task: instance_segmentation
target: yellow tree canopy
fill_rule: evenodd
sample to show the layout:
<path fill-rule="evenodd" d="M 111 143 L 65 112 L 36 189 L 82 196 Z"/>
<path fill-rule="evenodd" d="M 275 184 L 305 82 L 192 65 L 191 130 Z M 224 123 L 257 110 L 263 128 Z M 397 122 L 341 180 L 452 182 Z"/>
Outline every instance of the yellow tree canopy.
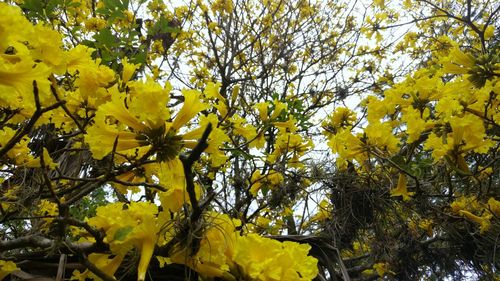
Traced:
<path fill-rule="evenodd" d="M 500 131 L 500 76 L 499 5 L 490 1 L 362 1 L 249 0 L 188 1 L 182 4 L 159 0 L 20 0 L 0 2 L 0 281 L 45 277 L 57 280 L 324 280 L 432 280 L 473 278 L 490 281 L 499 276 L 498 234 L 500 230 L 500 200 L 498 151 Z"/>

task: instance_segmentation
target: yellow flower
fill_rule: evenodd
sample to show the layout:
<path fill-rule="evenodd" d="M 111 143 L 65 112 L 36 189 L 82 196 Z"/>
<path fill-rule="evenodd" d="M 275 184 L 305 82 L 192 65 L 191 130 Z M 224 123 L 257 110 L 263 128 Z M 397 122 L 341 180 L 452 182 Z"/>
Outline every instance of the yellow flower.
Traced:
<path fill-rule="evenodd" d="M 383 9 L 384 7 L 385 9 L 385 1 L 383 0 L 374 0 L 373 3 L 376 6 Z"/>
<path fill-rule="evenodd" d="M 430 238 L 433 234 L 433 224 L 432 220 L 428 219 L 424 219 L 420 221 L 418 227 L 426 231 L 427 234 Z"/>
<path fill-rule="evenodd" d="M 470 55 L 464 53 L 460 50 L 458 46 L 454 46 L 450 52 L 448 57 L 443 59 L 443 70 L 448 73 L 457 74 L 467 74 L 469 71 L 475 64 L 474 58 Z"/>
<path fill-rule="evenodd" d="M 110 276 L 114 276 L 115 273 L 124 259 L 124 255 L 117 255 L 111 258 L 108 254 L 93 253 L 89 255 L 88 260 L 98 268 Z M 75 280 L 84 281 L 90 279 L 99 280 L 100 278 L 87 269 L 82 274 L 78 270 L 74 270 L 71 280 Z"/>
<path fill-rule="evenodd" d="M 158 192 L 159 197 L 161 204 L 165 210 L 170 210 L 171 212 L 175 212 L 179 210 L 185 203 L 189 203 L 189 198 L 186 189 L 186 182 L 183 165 L 180 159 L 177 157 L 173 159 L 165 162 L 158 163 L 157 176 L 160 184 L 168 189 L 166 192 Z"/>
<path fill-rule="evenodd" d="M 33 168 L 37 168 L 41 167 L 40 158 L 41 157 L 35 158 L 32 153 L 28 146 L 31 140 L 27 137 L 24 137 L 19 141 L 7 152 L 7 156 L 17 165 L 22 166 Z M 5 146 L 14 136 L 16 132 L 12 128 L 6 127 L 0 130 L 0 147 Z M 50 169 L 54 169 L 58 166 L 53 161 L 48 152 L 46 148 L 43 148 L 42 153 L 43 153 L 45 165 Z"/>
<path fill-rule="evenodd" d="M 172 261 L 178 263 L 188 265 L 205 277 L 213 278 L 214 277 L 224 277 L 224 280 L 236 280 L 234 276 L 230 273 L 231 270 L 235 271 L 236 267 L 232 260 L 234 255 L 235 247 L 239 237 L 239 232 L 235 229 L 242 224 L 239 220 L 231 219 L 227 215 L 223 215 L 213 212 L 208 212 L 207 222 L 210 227 L 205 233 L 200 243 L 200 250 L 192 257 L 188 257 L 185 252 L 181 254 L 172 256 Z"/>
<path fill-rule="evenodd" d="M 359 163 L 363 163 L 366 156 L 364 156 L 365 149 L 365 145 L 359 138 L 355 136 L 348 129 L 344 129 L 329 137 L 328 145 L 332 150 L 335 153 L 339 154 L 338 162 L 344 162 L 347 160 L 351 160 L 356 159 Z"/>
<path fill-rule="evenodd" d="M 471 221 L 476 223 L 480 225 L 480 233 L 482 234 L 487 231 L 488 231 L 491 225 L 490 221 L 492 217 L 492 214 L 485 213 L 480 217 L 471 213 L 471 212 L 464 210 L 460 210 L 458 213 L 463 216 L 464 216 Z"/>
<path fill-rule="evenodd" d="M 14 262 L 10 261 L 8 261 L 0 260 L 0 280 L 2 280 L 14 271 L 18 270 L 18 268 Z"/>
<path fill-rule="evenodd" d="M 258 110 L 260 119 L 263 121 L 269 120 L 267 119 L 269 118 L 268 111 L 268 103 L 266 102 L 262 102 L 254 105 L 254 109 L 255 108 Z"/>
<path fill-rule="evenodd" d="M 111 100 L 99 106 L 94 119 L 94 124 L 88 128 L 85 136 L 85 140 L 89 145 L 95 159 L 101 159 L 112 151 L 116 139 L 117 141 L 116 152 L 124 152 L 133 155 L 139 156 L 152 144 L 157 144 L 168 145 L 169 141 L 163 141 L 165 137 L 165 121 L 170 117 L 170 113 L 166 105 L 168 101 L 169 86 L 165 89 L 153 82 L 149 80 L 145 82 L 130 82 L 131 93 L 129 95 L 119 92 L 116 85 L 109 90 L 111 93 Z M 132 149 L 140 149 L 136 152 Z M 144 147 L 141 151 L 140 147 Z"/>
<path fill-rule="evenodd" d="M 373 266 L 373 268 L 377 273 L 380 277 L 382 277 L 389 273 L 392 274 L 394 274 L 395 273 L 389 270 L 389 266 L 387 263 L 383 263 L 379 262 L 380 263 L 375 263 Z"/>
<path fill-rule="evenodd" d="M 395 137 L 393 133 L 392 134 L 393 128 L 389 122 L 380 123 L 379 121 L 374 123 L 370 123 L 365 129 L 364 133 L 365 132 L 369 139 L 369 143 L 378 147 L 386 150 L 390 152 L 396 152 L 398 148 L 399 140 Z"/>
<path fill-rule="evenodd" d="M 46 167 L 50 169 L 54 169 L 58 166 L 57 163 L 53 162 L 53 161 L 49 154 L 47 149 L 44 146 L 43 151 L 43 155 L 45 167 Z M 42 158 L 38 157 L 24 164 L 28 167 L 35 168 L 41 167 L 41 159 Z"/>
<path fill-rule="evenodd" d="M 256 137 L 257 133 L 255 127 L 250 124 L 246 124 L 246 120 L 237 114 L 234 114 L 230 119 L 232 123 L 234 130 L 235 133 L 242 136 L 247 140 L 251 140 Z"/>
<path fill-rule="evenodd" d="M 220 101 L 224 101 L 224 103 L 226 99 L 220 94 L 220 90 L 221 84 L 219 83 L 208 82 L 206 86 L 204 92 L 203 92 L 206 98 L 213 99 L 217 99 Z"/>
<path fill-rule="evenodd" d="M 484 126 L 481 118 L 471 114 L 467 114 L 462 117 L 458 117 L 454 116 L 450 118 L 449 122 L 452 128 L 453 145 L 458 148 L 458 147 L 463 145 L 463 147 L 460 147 L 461 152 L 466 152 L 472 150 L 479 153 L 486 153 L 490 147 L 494 146 L 496 143 L 486 140 L 486 135 Z"/>
<path fill-rule="evenodd" d="M 50 224 L 53 220 L 54 219 L 50 217 L 54 217 L 59 214 L 59 210 L 57 204 L 53 202 L 51 202 L 45 199 L 39 201 L 37 205 L 38 209 L 34 213 L 40 216 L 47 216 L 50 218 L 43 218 L 42 231 L 44 232 L 48 230 L 49 223 Z"/>
<path fill-rule="evenodd" d="M 282 101 L 274 100 L 273 102 L 274 108 L 273 112 L 270 118 L 273 119 L 274 119 L 281 115 L 282 111 L 287 109 L 287 105 L 286 104 L 281 102 Z"/>
<path fill-rule="evenodd" d="M 491 197 L 488 201 L 488 205 L 489 209 L 495 216 L 500 217 L 500 201 L 497 201 L 495 198 Z"/>
<path fill-rule="evenodd" d="M 401 173 L 399 175 L 397 187 L 391 190 L 391 197 L 398 196 L 402 196 L 403 200 L 404 201 L 408 201 L 414 193 L 415 192 L 408 192 L 407 187 L 407 177 L 405 174 Z"/>
<path fill-rule="evenodd" d="M 24 42 L 29 38 L 33 37 L 34 33 L 32 24 L 23 16 L 20 8 L 16 6 L 5 3 L 0 3 L 0 38 L 2 38 L 0 45 L 0 50 L 3 55 L 7 48 L 14 42 Z"/>
<path fill-rule="evenodd" d="M 95 50 L 84 45 L 78 45 L 65 53 L 67 70 L 71 73 L 73 73 L 82 66 L 90 64 L 95 65 L 95 62 L 92 60 L 91 56 L 94 51 Z"/>
<path fill-rule="evenodd" d="M 230 141 L 230 139 L 225 132 L 225 131 L 216 125 L 219 121 L 218 116 L 212 113 L 205 116 L 205 115 L 200 116 L 199 123 L 199 127 L 196 129 L 181 135 L 184 145 L 189 148 L 193 148 L 197 144 L 199 139 L 209 124 L 212 124 L 212 130 L 208 138 L 208 147 L 203 151 L 210 154 L 211 167 L 219 167 L 225 164 L 227 160 L 227 157 L 224 151 L 220 149 L 225 145 L 223 144 Z"/>
<path fill-rule="evenodd" d="M 267 179 L 270 185 L 274 187 L 279 185 L 284 181 L 284 177 L 283 176 L 280 172 L 274 170 L 270 170 L 268 174 Z"/>
<path fill-rule="evenodd" d="M 453 148 L 452 142 L 452 138 L 450 135 L 443 139 L 447 140 L 444 143 L 442 137 L 437 136 L 434 132 L 432 132 L 424 144 L 424 149 L 432 151 L 432 155 L 435 162 L 439 161 L 441 159 L 450 152 Z"/>
<path fill-rule="evenodd" d="M 99 61 L 86 60 L 86 58 L 80 61 L 76 60 L 72 60 L 74 64 L 81 63 L 72 67 L 68 66 L 68 70 L 73 69 L 78 70 L 78 78 L 75 82 L 75 84 L 78 88 L 84 101 L 88 102 L 89 106 L 96 107 L 109 99 L 109 94 L 105 88 L 112 84 L 115 79 L 115 74 L 113 70 L 103 65 L 99 65 Z M 81 53 L 88 54 L 92 51 L 83 47 L 72 55 L 77 55 Z"/>
<path fill-rule="evenodd" d="M 290 115 L 288 120 L 284 122 L 274 122 L 274 125 L 279 129 L 280 133 L 293 133 L 297 131 L 297 127 L 296 125 L 297 121 L 294 117 Z"/>
<path fill-rule="evenodd" d="M 133 81 L 128 83 L 128 87 L 130 88 L 130 96 L 128 97 L 127 104 L 129 112 L 136 117 L 140 122 L 145 124 L 150 130 L 162 127 L 165 123 L 166 120 L 170 119 L 170 110 L 166 107 L 170 99 L 169 96 L 173 86 L 167 81 L 163 87 L 161 85 L 150 78 L 145 81 Z"/>
<path fill-rule="evenodd" d="M 332 214 L 331 214 L 333 207 L 329 201 L 325 199 L 324 199 L 319 203 L 318 208 L 319 209 L 316 215 L 314 215 L 311 219 L 311 221 L 317 221 L 321 222 L 331 218 Z"/>
<path fill-rule="evenodd" d="M 131 132 L 119 130 L 117 127 L 110 124 L 107 124 L 105 114 L 96 115 L 94 119 L 95 123 L 87 129 L 87 133 L 85 136 L 85 140 L 88 144 L 94 158 L 97 159 L 102 159 L 112 151 L 116 140 L 116 152 L 126 152 L 141 146 L 142 144 L 137 139 L 137 135 Z"/>
<path fill-rule="evenodd" d="M 484 34 L 485 41 L 486 40 L 488 40 L 494 36 L 495 30 L 495 26 L 491 25 L 490 25 L 485 29 Z"/>
<path fill-rule="evenodd" d="M 344 128 L 348 128 L 352 127 L 352 126 L 356 120 L 356 115 L 354 112 L 347 108 L 343 107 L 338 107 L 330 117 L 329 122 L 325 122 L 324 126 L 331 126 L 336 131 L 337 129 Z"/>
<path fill-rule="evenodd" d="M 48 80 L 51 70 L 48 66 L 42 63 L 35 63 L 31 57 L 27 54 L 7 55 L 0 55 L 0 100 L 4 105 L 8 105 L 12 108 L 20 108 L 21 103 L 25 107 L 25 111 L 30 115 L 35 111 L 33 80 L 37 81 L 37 87 L 41 96 L 41 104 L 48 105 L 46 100 L 50 100 L 48 94 L 49 84 Z"/>
<path fill-rule="evenodd" d="M 256 223 L 255 224 L 260 227 L 266 229 L 270 226 L 271 220 L 267 218 L 260 216 L 256 219 Z"/>
<path fill-rule="evenodd" d="M 307 244 L 300 244 L 293 242 L 280 242 L 254 234 L 249 234 L 238 238 L 234 258 L 234 262 L 238 264 L 243 271 L 244 274 L 254 280 L 312 280 L 318 274 L 317 265 L 317 260 L 307 255 L 311 247 Z"/>
<path fill-rule="evenodd" d="M 460 196 L 454 201 L 449 205 L 454 213 L 458 214 L 460 210 L 464 210 L 475 211 L 479 210 L 481 207 L 480 203 L 478 202 L 476 197 L 474 196 L 467 197 L 463 196 Z"/>
<path fill-rule="evenodd" d="M 254 196 L 256 196 L 259 190 L 261 189 L 262 185 L 262 181 L 263 177 L 260 172 L 260 170 L 255 170 L 257 171 L 254 171 L 251 177 L 250 182 L 251 186 L 250 187 L 250 193 Z"/>
<path fill-rule="evenodd" d="M 155 244 L 156 244 L 162 223 L 157 219 L 158 207 L 152 203 L 148 202 L 141 202 L 137 203 L 133 202 L 125 206 L 123 203 L 117 203 L 111 204 L 97 208 L 97 212 L 95 217 L 88 219 L 88 223 L 94 227 L 103 229 L 106 233 L 105 242 L 109 243 L 111 251 L 118 255 L 124 255 L 133 247 L 137 248 L 141 254 L 138 267 L 138 280 L 144 281 L 148 266 L 154 251 Z"/>
<path fill-rule="evenodd" d="M 402 117 L 402 121 L 406 123 L 407 127 L 406 132 L 408 134 L 408 138 L 407 143 L 411 143 L 419 139 L 421 135 L 428 127 L 428 125 L 425 120 L 421 117 L 420 112 L 412 107 L 408 107 Z"/>
<path fill-rule="evenodd" d="M 141 65 L 137 64 L 132 64 L 128 62 L 128 58 L 126 57 L 122 59 L 122 63 L 123 67 L 122 72 L 122 82 L 125 84 L 129 82 L 129 81 L 132 77 L 134 73 L 139 67 Z M 147 101 L 147 99 L 142 100 L 145 101 Z"/>
<path fill-rule="evenodd" d="M 182 93 L 184 97 L 184 102 L 183 106 L 180 111 L 175 118 L 172 124 L 172 129 L 177 130 L 184 125 L 190 120 L 198 113 L 203 110 L 207 108 L 207 105 L 202 102 L 200 98 L 200 92 L 195 90 L 191 90 L 183 89 Z"/>
<path fill-rule="evenodd" d="M 129 171 L 118 176 L 116 176 L 116 180 L 117 179 L 124 182 L 133 183 L 138 183 L 146 181 L 144 180 L 146 179 L 142 176 L 137 174 L 138 173 L 134 170 L 135 171 Z M 125 195 L 127 195 L 128 191 L 130 191 L 134 194 L 140 192 L 140 190 L 139 186 L 129 186 L 118 183 L 111 183 L 111 185 L 115 188 L 121 193 Z"/>
<path fill-rule="evenodd" d="M 106 20 L 100 18 L 94 17 L 90 17 L 92 18 L 89 18 L 84 21 L 85 29 L 88 31 L 98 32 L 100 30 L 106 27 Z"/>
<path fill-rule="evenodd" d="M 267 281 L 276 280 L 311 280 L 316 277 L 318 272 L 316 259 L 307 255 L 310 249 L 310 245 L 291 242 L 281 242 L 254 234 L 250 234 L 241 236 L 238 227 L 242 225 L 239 220 L 231 219 L 226 215 L 221 215 L 214 212 L 209 212 L 207 218 L 208 227 L 200 243 L 200 250 L 192 257 L 184 250 L 172 255 L 168 261 L 187 265 L 197 271 L 204 277 L 220 277 L 225 280 L 240 280 L 247 279 Z"/>
<path fill-rule="evenodd" d="M 475 65 L 474 59 L 472 56 L 464 53 L 457 47 L 459 46 L 455 46 L 450 52 L 450 60 L 455 63 L 468 67 L 471 67 Z"/>
<path fill-rule="evenodd" d="M 119 93 L 115 87 L 112 88 L 116 90 L 114 90 L 111 96 L 111 101 L 108 102 L 100 106 L 97 111 L 96 116 L 101 115 L 112 118 L 117 120 L 121 123 L 133 129 L 137 132 L 144 132 L 149 128 L 137 118 L 126 106 L 127 95 L 123 93 Z"/>
<path fill-rule="evenodd" d="M 49 27 L 39 24 L 34 26 L 34 30 L 35 34 L 43 34 L 43 36 L 34 36 L 33 40 L 30 41 L 30 47 L 33 47 L 32 53 L 34 60 L 40 61 L 49 66 L 54 73 L 59 74 L 64 74 L 66 71 L 66 64 L 65 57 L 62 45 L 62 36 L 57 31 L 53 30 Z"/>

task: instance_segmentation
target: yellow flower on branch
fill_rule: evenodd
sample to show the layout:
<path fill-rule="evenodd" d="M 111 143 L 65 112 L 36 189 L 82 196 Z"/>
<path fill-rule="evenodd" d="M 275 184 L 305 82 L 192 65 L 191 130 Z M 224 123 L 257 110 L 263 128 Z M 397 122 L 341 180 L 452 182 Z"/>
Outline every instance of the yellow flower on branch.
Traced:
<path fill-rule="evenodd" d="M 189 147 L 189 141 L 179 133 L 179 129 L 190 121 L 194 116 L 208 106 L 200 101 L 200 92 L 195 90 L 183 90 L 185 100 L 183 106 L 173 121 L 168 123 L 171 113 L 167 105 L 171 88 L 169 82 L 163 88 L 150 79 L 145 82 L 129 82 L 130 94 L 121 93 L 116 85 L 108 90 L 111 94 L 111 100 L 99 106 L 94 118 L 95 124 L 87 129 L 86 140 L 95 158 L 100 159 L 113 151 L 139 157 L 153 147 L 157 160 L 162 161 L 170 160 L 177 156 L 183 146 Z M 199 131 L 200 137 L 203 131 Z"/>
<path fill-rule="evenodd" d="M 270 105 L 266 102 L 261 102 L 254 105 L 254 108 L 256 108 L 259 114 L 260 119 L 263 121 L 265 121 L 269 119 L 268 106 Z"/>
<path fill-rule="evenodd" d="M 293 281 L 312 280 L 318 274 L 317 259 L 308 255 L 311 246 L 294 242 L 281 242 L 254 234 L 242 234 L 238 228 L 242 225 L 239 220 L 230 218 L 226 215 L 221 215 L 214 212 L 208 212 L 206 219 L 208 227 L 201 240 L 199 251 L 191 257 L 186 250 L 181 250 L 170 257 L 169 261 L 189 266 L 205 277 L 211 278 L 220 277 L 224 280 L 254 280 L 269 281 L 274 280 Z"/>
<path fill-rule="evenodd" d="M 111 251 L 117 255 L 124 255 L 133 248 L 140 250 L 140 258 L 137 270 L 138 272 L 138 280 L 144 281 L 149 263 L 152 257 L 161 227 L 165 222 L 160 221 L 157 216 L 158 211 L 158 207 L 152 203 L 148 202 L 141 202 L 137 203 L 133 202 L 131 204 L 115 203 L 97 208 L 97 212 L 95 217 L 88 219 L 89 225 L 105 231 L 106 235 L 104 242 L 109 243 Z"/>
<path fill-rule="evenodd" d="M 488 231 L 491 225 L 491 221 L 492 215 L 493 214 L 485 213 L 481 216 L 478 216 L 468 211 L 464 210 L 460 210 L 458 213 L 463 216 L 467 218 L 469 220 L 475 223 L 479 224 L 480 229 L 480 233 L 482 234 L 487 231 Z"/>
<path fill-rule="evenodd" d="M 391 197 L 398 196 L 402 196 L 403 200 L 404 201 L 408 201 L 414 193 L 415 192 L 408 192 L 407 187 L 407 177 L 405 174 L 401 173 L 399 175 L 398 182 L 396 188 L 392 189 L 391 192 Z"/>
<path fill-rule="evenodd" d="M 498 217 L 500 217 L 500 201 L 496 200 L 495 198 L 491 197 L 488 201 L 488 207 L 492 214 L 493 214 Z"/>
<path fill-rule="evenodd" d="M 19 103 L 30 105 L 34 112 L 33 81 L 37 81 L 38 88 L 47 91 L 49 83 L 47 80 L 51 72 L 50 68 L 42 63 L 35 64 L 32 58 L 27 55 L 29 54 L 19 55 L 0 55 L 0 87 L 1 93 L 10 93 L 10 100 L 5 97 L 1 98 L 5 100 L 3 104 L 8 104 L 16 108 L 18 107 Z M 12 92 L 17 93 L 17 98 L 12 99 Z"/>
<path fill-rule="evenodd" d="M 333 206 L 329 200 L 324 199 L 319 203 L 318 208 L 318 212 L 311 218 L 311 222 L 322 222 L 332 217 Z"/>
<path fill-rule="evenodd" d="M 365 128 L 365 132 L 368 138 L 368 143 L 378 147 L 389 152 L 396 152 L 398 148 L 399 143 L 399 139 L 393 134 L 393 128 L 389 122 L 379 123 L 381 122 L 374 122 L 376 123 L 371 123 Z"/>
<path fill-rule="evenodd" d="M 467 74 L 469 71 L 475 64 L 474 58 L 470 55 L 464 53 L 460 50 L 458 46 L 454 46 L 450 52 L 448 57 L 442 62 L 445 73 L 446 72 L 454 74 Z"/>
<path fill-rule="evenodd" d="M 382 277 L 388 274 L 395 274 L 393 271 L 389 270 L 389 266 L 387 263 L 383 262 L 378 262 L 380 263 L 375 263 L 373 266 L 373 268 L 377 273 L 380 277 Z"/>
<path fill-rule="evenodd" d="M 128 58 L 126 57 L 122 59 L 122 63 L 123 67 L 122 72 L 122 83 L 127 84 L 132 77 L 135 72 L 139 67 L 141 65 L 137 64 L 132 64 L 128 62 Z"/>
<path fill-rule="evenodd" d="M 18 268 L 14 262 L 10 261 L 0 260 L 0 280 L 4 280 L 4 278 L 8 276 L 11 273 L 17 270 L 18 270 Z"/>
<path fill-rule="evenodd" d="M 113 276 L 121 264 L 125 256 L 123 255 L 117 255 L 113 257 L 109 257 L 112 255 L 97 253 L 93 253 L 88 256 L 88 260 L 99 269 L 104 272 L 109 276 Z M 93 273 L 88 269 L 81 273 L 77 270 L 73 270 L 73 275 L 70 280 L 75 280 L 84 281 L 90 279 L 97 280 L 101 279 Z"/>
<path fill-rule="evenodd" d="M 119 130 L 116 126 L 107 123 L 105 115 L 97 115 L 94 119 L 94 124 L 87 129 L 85 140 L 89 145 L 92 154 L 95 159 L 101 159 L 110 153 L 114 148 L 116 152 L 125 152 L 130 151 L 142 145 L 142 144 L 137 138 L 137 134 L 132 132 Z"/>
<path fill-rule="evenodd" d="M 244 275 L 254 280 L 311 280 L 317 275 L 318 271 L 316 264 L 318 260 L 307 255 L 311 247 L 307 244 L 300 244 L 293 242 L 280 242 L 254 234 L 247 234 L 249 235 L 239 237 L 237 241 L 234 257 L 234 262 L 238 264 L 242 270 Z"/>
<path fill-rule="evenodd" d="M 201 101 L 201 97 L 199 91 L 193 90 L 183 90 L 182 93 L 184 97 L 184 102 L 182 107 L 180 111 L 176 116 L 172 124 L 172 129 L 177 130 L 184 125 L 190 120 L 198 113 L 203 110 L 207 109 L 207 105 Z"/>

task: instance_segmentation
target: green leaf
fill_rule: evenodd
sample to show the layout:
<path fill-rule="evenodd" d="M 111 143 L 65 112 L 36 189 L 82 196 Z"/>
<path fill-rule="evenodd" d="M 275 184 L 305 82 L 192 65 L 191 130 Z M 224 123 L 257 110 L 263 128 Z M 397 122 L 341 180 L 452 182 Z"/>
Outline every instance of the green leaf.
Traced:
<path fill-rule="evenodd" d="M 260 189 L 264 197 L 266 197 L 269 191 L 269 188 L 266 186 L 262 186 L 261 189 Z"/>
<path fill-rule="evenodd" d="M 136 54 L 131 58 L 130 62 L 136 64 L 144 64 L 146 62 L 146 58 L 147 58 L 146 52 L 142 51 Z"/>
<path fill-rule="evenodd" d="M 97 13 L 102 15 L 108 19 L 108 22 L 112 22 L 117 18 L 125 18 L 125 13 L 124 15 L 123 11 L 128 9 L 129 4 L 129 0 L 103 0 L 104 4 L 102 8 L 97 9 L 96 12 Z"/>
<path fill-rule="evenodd" d="M 69 7 L 77 7 L 81 6 L 81 3 L 77 2 L 71 2 L 66 4 L 68 8 Z"/>
<path fill-rule="evenodd" d="M 90 40 L 82 40 L 81 44 L 92 48 L 96 48 L 95 42 Z"/>
<path fill-rule="evenodd" d="M 22 8 L 38 14 L 41 14 L 43 10 L 43 2 L 39 0 L 25 0 L 21 7 Z"/>
<path fill-rule="evenodd" d="M 404 157 L 401 155 L 396 155 L 392 157 L 391 158 L 392 163 L 393 163 L 406 172 L 412 175 L 413 175 L 413 171 L 410 163 L 406 163 L 405 157 Z"/>
<path fill-rule="evenodd" d="M 95 35 L 94 36 L 95 41 L 96 41 L 95 45 L 98 47 L 105 47 L 110 48 L 114 47 L 118 45 L 118 41 L 116 37 L 113 34 L 110 28 L 109 27 L 101 30 Z"/>
<path fill-rule="evenodd" d="M 182 30 L 178 28 L 171 26 L 171 23 L 165 18 L 161 17 L 158 21 L 156 21 L 154 25 L 147 31 L 148 35 L 152 35 L 168 33 L 180 33 Z"/>
<path fill-rule="evenodd" d="M 132 226 L 126 226 L 121 228 L 116 231 L 114 236 L 112 240 L 123 241 L 130 232 L 132 232 L 133 228 Z"/>
<path fill-rule="evenodd" d="M 402 167 L 403 166 L 407 165 L 406 164 L 405 158 L 401 155 L 396 155 L 392 157 L 391 156 L 391 161 L 397 165 Z"/>

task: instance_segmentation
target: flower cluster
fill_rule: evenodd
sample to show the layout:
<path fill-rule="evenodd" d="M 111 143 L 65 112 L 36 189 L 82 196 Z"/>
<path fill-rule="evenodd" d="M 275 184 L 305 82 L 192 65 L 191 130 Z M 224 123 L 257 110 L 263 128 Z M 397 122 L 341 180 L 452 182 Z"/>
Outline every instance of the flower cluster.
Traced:
<path fill-rule="evenodd" d="M 473 55 L 463 52 L 455 45 L 448 54 L 438 58 L 443 68 L 423 68 L 408 76 L 402 81 L 385 90 L 382 96 L 369 96 L 360 104 L 367 113 L 367 125 L 356 125 L 356 115 L 345 108 L 338 108 L 323 125 L 331 150 L 338 155 L 337 162 L 338 166 L 345 169 L 348 163 L 352 163 L 361 170 L 367 172 L 374 169 L 373 161 L 390 162 L 399 172 L 399 177 L 391 192 L 391 196 L 401 196 L 406 202 L 414 193 L 407 190 L 408 176 L 415 178 L 411 170 L 412 158 L 401 158 L 402 151 L 412 151 L 408 156 L 417 151 L 431 154 L 434 163 L 445 163 L 458 174 L 468 176 L 472 175 L 471 168 L 472 163 L 467 163 L 466 158 L 473 154 L 485 155 L 498 144 L 491 135 L 492 129 L 497 126 L 500 115 L 498 108 L 498 96 L 500 92 L 500 80 L 497 75 L 500 64 L 496 62 L 496 55 L 490 56 L 489 62 L 484 62 L 485 58 L 475 59 Z M 490 65 L 490 73 L 482 74 L 474 69 L 480 62 Z M 459 74 L 452 79 L 448 78 L 450 74 Z M 478 82 L 478 75 L 485 78 Z M 393 159 L 399 159 L 397 164 Z"/>
<path fill-rule="evenodd" d="M 311 245 L 287 241 L 281 242 L 254 234 L 241 234 L 240 228 L 241 224 L 240 220 L 231 219 L 227 216 L 214 213 L 209 213 L 210 226 L 201 242 L 199 252 L 191 258 L 183 252 L 171 257 L 170 262 L 186 264 L 205 276 L 210 277 L 220 277 L 226 280 L 237 280 L 244 279 L 265 281 L 270 280 L 312 280 L 318 272 L 316 259 L 308 255 Z"/>

